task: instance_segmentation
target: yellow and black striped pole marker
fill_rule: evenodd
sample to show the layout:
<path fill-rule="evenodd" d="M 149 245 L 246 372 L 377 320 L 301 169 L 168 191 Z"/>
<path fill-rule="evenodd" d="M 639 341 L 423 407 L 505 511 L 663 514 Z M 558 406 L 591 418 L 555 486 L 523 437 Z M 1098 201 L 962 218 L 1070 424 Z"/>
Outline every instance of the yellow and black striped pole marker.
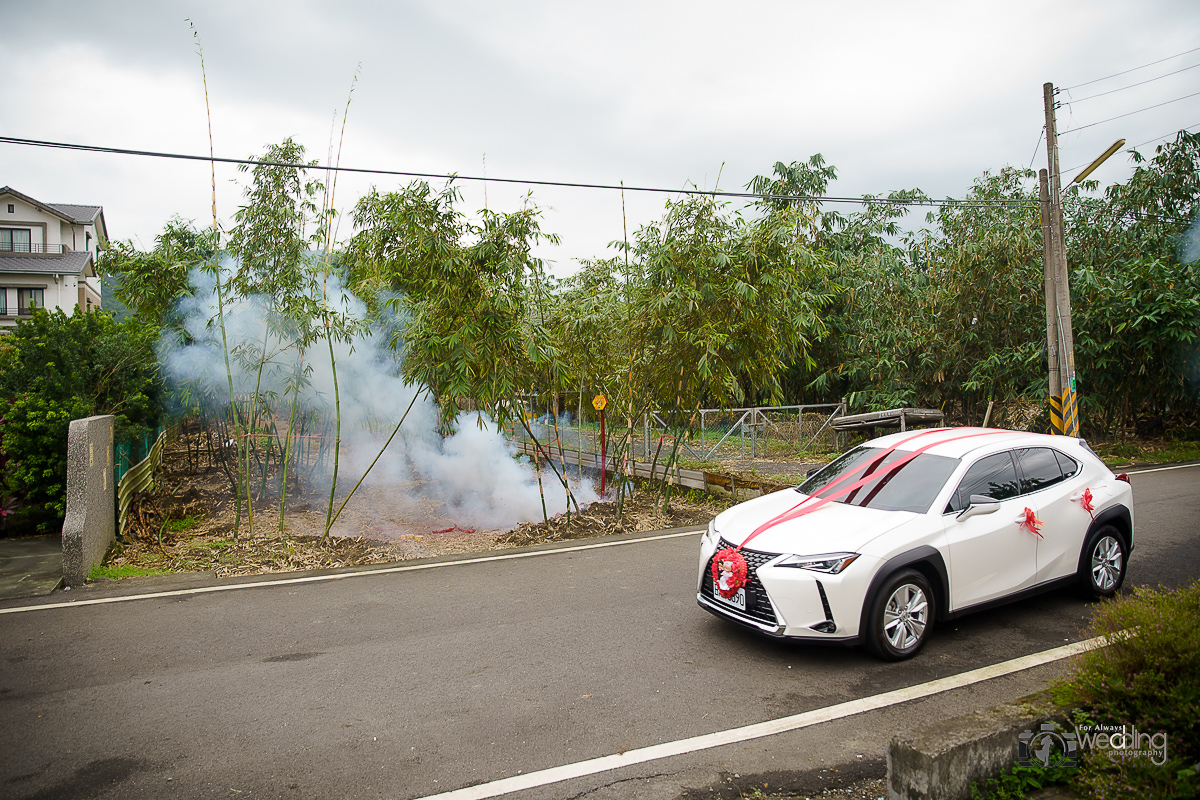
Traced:
<path fill-rule="evenodd" d="M 1075 437 L 1079 437 L 1079 424 L 1076 392 L 1069 386 L 1064 389 L 1061 402 L 1062 424 L 1062 430 L 1064 435 Z"/>
<path fill-rule="evenodd" d="M 1064 431 L 1063 426 L 1063 398 L 1055 395 L 1050 395 L 1050 409 L 1051 433 L 1055 435 L 1062 435 Z"/>

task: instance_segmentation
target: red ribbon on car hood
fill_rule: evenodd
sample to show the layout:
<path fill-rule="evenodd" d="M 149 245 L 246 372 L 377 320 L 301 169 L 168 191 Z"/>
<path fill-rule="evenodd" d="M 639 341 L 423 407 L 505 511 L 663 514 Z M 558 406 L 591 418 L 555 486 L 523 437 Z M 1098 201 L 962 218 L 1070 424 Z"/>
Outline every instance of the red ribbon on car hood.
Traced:
<path fill-rule="evenodd" d="M 760 534 L 781 523 L 795 519 L 818 510 L 826 505 L 843 497 L 875 479 L 875 475 L 870 473 L 847 486 L 818 498 L 813 495 L 807 496 L 797 505 L 760 525 L 738 546 L 739 550 Z M 948 430 L 944 428 L 923 431 L 902 440 L 861 465 L 847 472 L 825 487 L 822 491 L 827 491 L 853 475 L 866 470 L 870 470 L 903 445 L 923 436 Z M 928 450 L 949 442 L 982 436 L 999 434 L 1005 432 L 1000 430 L 967 428 L 963 430 L 978 430 L 978 432 L 958 435 L 946 438 L 919 448 L 902 457 L 889 466 L 889 471 L 895 471 Z M 816 500 L 810 506 L 805 504 L 812 500 Z"/>

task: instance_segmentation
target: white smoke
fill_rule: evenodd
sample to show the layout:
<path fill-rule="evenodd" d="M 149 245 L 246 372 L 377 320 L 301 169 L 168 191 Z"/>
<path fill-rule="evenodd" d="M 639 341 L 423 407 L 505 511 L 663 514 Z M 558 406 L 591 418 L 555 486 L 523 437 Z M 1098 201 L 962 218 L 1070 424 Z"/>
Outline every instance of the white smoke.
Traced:
<path fill-rule="evenodd" d="M 1181 261 L 1184 264 L 1189 264 L 1200 259 L 1200 218 L 1198 218 L 1191 228 L 1183 235 L 1181 245 L 1182 256 Z"/>
<path fill-rule="evenodd" d="M 439 516 L 454 525 L 491 530 L 510 528 L 520 522 L 542 520 L 542 496 L 532 464 L 514 459 L 514 450 L 487 414 L 463 413 L 453 434 L 444 438 L 438 431 L 438 408 L 424 387 L 407 383 L 398 374 L 398 360 L 382 332 L 365 330 L 348 342 L 333 342 L 341 410 L 341 451 L 338 481 L 338 497 L 343 496 L 369 468 L 408 407 L 412 406 L 401 428 L 365 480 L 364 487 L 395 488 L 395 508 L 371 508 L 381 516 L 395 518 L 398 509 L 422 500 L 439 506 Z M 327 341 L 321 336 L 302 352 L 292 337 L 268 325 L 272 302 L 264 296 L 224 298 L 225 345 L 219 323 L 215 276 L 196 270 L 190 278 L 196 294 L 179 306 L 191 343 L 163 339 L 159 354 L 167 379 L 177 387 L 197 387 L 216 408 L 228 408 L 230 372 L 235 396 L 246 399 L 253 392 L 271 399 L 277 422 L 285 425 L 294 393 L 301 409 L 315 412 L 324 419 L 326 436 L 333 436 L 334 378 Z M 369 318 L 365 306 L 330 276 L 330 306 L 349 319 L 362 324 Z M 555 515 L 566 511 L 567 501 L 559 479 L 547 468 L 541 475 L 547 514 Z M 581 505 L 599 499 L 590 482 L 571 481 L 573 494 Z M 379 491 L 367 501 L 357 493 L 347 508 L 366 502 L 379 505 Z M 328 493 L 330 475 L 324 475 L 324 494 Z M 229 374 L 226 369 L 226 348 L 229 352 Z M 294 388 L 302 373 L 302 386 Z"/>

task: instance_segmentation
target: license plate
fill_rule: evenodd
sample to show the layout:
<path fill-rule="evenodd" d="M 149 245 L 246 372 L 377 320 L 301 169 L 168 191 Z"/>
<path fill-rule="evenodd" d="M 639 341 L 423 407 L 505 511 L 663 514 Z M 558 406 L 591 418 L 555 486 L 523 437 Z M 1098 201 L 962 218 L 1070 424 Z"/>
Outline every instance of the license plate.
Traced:
<path fill-rule="evenodd" d="M 732 596 L 728 598 L 721 595 L 719 591 L 714 592 L 714 599 L 721 603 L 738 609 L 742 611 L 746 611 L 746 595 L 745 588 L 741 588 Z"/>

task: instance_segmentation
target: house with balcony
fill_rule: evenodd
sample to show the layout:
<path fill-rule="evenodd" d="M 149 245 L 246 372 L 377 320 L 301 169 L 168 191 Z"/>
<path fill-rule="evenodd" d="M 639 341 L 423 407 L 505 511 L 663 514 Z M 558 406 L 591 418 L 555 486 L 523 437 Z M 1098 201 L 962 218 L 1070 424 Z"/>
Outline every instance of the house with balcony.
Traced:
<path fill-rule="evenodd" d="M 95 268 L 99 252 L 107 246 L 108 236 L 101 206 L 44 203 L 6 186 L 0 188 L 0 331 L 15 326 L 20 318 L 30 315 L 34 308 L 61 309 L 68 314 L 98 310 L 101 306 L 101 282 Z"/>

